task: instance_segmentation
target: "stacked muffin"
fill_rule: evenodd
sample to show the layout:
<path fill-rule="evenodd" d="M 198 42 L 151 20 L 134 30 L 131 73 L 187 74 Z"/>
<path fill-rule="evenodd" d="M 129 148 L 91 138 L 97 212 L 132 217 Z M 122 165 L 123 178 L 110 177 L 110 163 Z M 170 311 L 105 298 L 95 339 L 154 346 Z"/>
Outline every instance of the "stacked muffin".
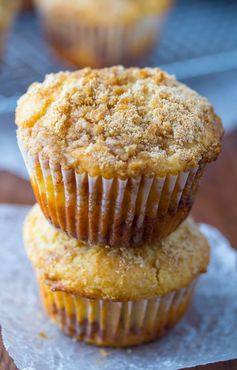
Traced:
<path fill-rule="evenodd" d="M 60 57 L 80 67 L 88 66 L 95 67 L 103 67 L 119 63 L 131 65 L 132 60 L 136 62 L 138 58 L 144 58 L 154 45 L 156 39 L 166 14 L 171 4 L 171 0 L 115 0 L 117 1 L 106 0 L 35 0 L 48 39 L 50 44 Z"/>
<path fill-rule="evenodd" d="M 78 339 L 99 345 L 124 347 L 153 340 L 161 335 L 181 318 L 189 303 L 197 278 L 207 269 L 209 258 L 209 245 L 192 220 L 187 218 L 202 174 L 206 165 L 217 158 L 221 148 L 220 142 L 223 131 L 220 120 L 207 100 L 159 69 L 126 68 L 119 66 L 97 70 L 88 68 L 73 72 L 64 72 L 47 76 L 43 83 L 34 83 L 19 101 L 16 116 L 18 142 L 27 166 L 38 203 L 30 212 L 24 225 L 24 237 L 27 253 L 36 271 L 43 302 L 48 315 L 54 319 L 66 333 Z"/>

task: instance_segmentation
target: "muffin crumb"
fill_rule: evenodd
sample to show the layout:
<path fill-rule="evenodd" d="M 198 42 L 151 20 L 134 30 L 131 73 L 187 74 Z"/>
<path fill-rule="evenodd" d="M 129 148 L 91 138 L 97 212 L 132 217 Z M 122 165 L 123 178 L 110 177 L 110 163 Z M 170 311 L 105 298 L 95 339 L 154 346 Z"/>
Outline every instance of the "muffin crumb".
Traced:
<path fill-rule="evenodd" d="M 101 350 L 98 352 L 100 352 L 100 356 L 103 357 L 108 357 L 110 354 L 111 353 L 103 349 L 99 349 Z"/>
<path fill-rule="evenodd" d="M 42 339 L 48 339 L 48 338 L 47 334 L 43 331 L 41 331 L 38 333 L 38 337 Z"/>

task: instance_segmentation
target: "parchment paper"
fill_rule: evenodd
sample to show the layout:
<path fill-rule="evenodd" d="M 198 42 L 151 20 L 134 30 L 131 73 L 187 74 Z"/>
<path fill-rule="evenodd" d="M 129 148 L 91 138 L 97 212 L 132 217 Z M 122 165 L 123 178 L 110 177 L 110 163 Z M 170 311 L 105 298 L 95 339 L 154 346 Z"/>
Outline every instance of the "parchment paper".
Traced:
<path fill-rule="evenodd" d="M 156 342 L 127 350 L 101 349 L 81 343 L 77 343 L 62 334 L 46 317 L 43 311 L 39 299 L 35 279 L 30 264 L 25 255 L 21 235 L 22 222 L 27 211 L 27 207 L 0 206 L 0 301 L 0 321 L 3 339 L 6 348 L 14 360 L 17 367 L 22 370 L 92 370 L 96 369 L 115 370 L 173 370 L 218 361 L 232 359 L 237 357 L 237 265 L 236 251 L 232 250 L 227 241 L 216 229 L 206 225 L 201 225 L 201 229 L 209 239 L 212 247 L 212 262 L 208 272 L 199 282 L 193 302 L 187 314 L 180 324 L 164 338 Z"/>

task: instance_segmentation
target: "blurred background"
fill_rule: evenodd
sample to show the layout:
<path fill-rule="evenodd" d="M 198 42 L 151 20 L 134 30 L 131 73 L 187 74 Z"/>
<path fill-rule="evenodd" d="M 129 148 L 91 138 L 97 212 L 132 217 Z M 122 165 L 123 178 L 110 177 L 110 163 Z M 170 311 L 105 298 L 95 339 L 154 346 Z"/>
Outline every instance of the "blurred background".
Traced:
<path fill-rule="evenodd" d="M 161 28 L 155 28 L 158 36 L 151 50 L 144 52 L 143 58 L 133 59 L 133 64 L 148 66 L 159 66 L 171 73 L 209 99 L 213 104 L 218 114 L 222 117 L 227 137 L 224 141 L 224 150 L 218 165 L 214 165 L 204 181 L 194 213 L 198 219 L 212 223 L 220 228 L 236 243 L 237 198 L 236 194 L 237 180 L 236 160 L 237 154 L 237 135 L 235 130 L 237 126 L 237 28 L 237 0 L 177 0 L 163 12 L 162 17 L 165 18 Z M 40 8 L 41 17 L 37 11 L 31 7 L 30 1 L 24 1 L 24 9 L 20 8 L 11 23 L 11 29 L 5 41 L 5 50 L 1 53 L 0 75 L 0 200 L 23 203 L 33 203 L 33 196 L 27 183 L 20 180 L 15 175 L 10 177 L 9 172 L 22 177 L 27 177 L 23 162 L 18 150 L 15 136 L 14 113 L 17 100 L 26 90 L 29 84 L 35 81 L 42 81 L 46 73 L 55 72 L 59 70 L 75 68 L 68 62 L 64 53 L 64 60 L 60 59 L 48 43 L 51 36 L 45 37 L 45 22 L 43 27 L 41 20 L 43 12 Z M 58 33 L 57 43 L 63 45 L 66 33 L 58 32 L 63 30 L 65 25 L 59 22 L 56 29 Z M 15 191 L 11 196 L 8 194 L 12 186 Z M 83 33 L 90 32 L 90 28 L 86 27 Z M 144 32 L 138 27 L 138 34 Z M 3 34 L 0 22 L 0 35 Z M 51 25 L 52 18 L 47 21 Z M 227 195 L 226 190 L 229 185 L 229 190 Z M 223 214 L 228 208 L 228 213 Z"/>

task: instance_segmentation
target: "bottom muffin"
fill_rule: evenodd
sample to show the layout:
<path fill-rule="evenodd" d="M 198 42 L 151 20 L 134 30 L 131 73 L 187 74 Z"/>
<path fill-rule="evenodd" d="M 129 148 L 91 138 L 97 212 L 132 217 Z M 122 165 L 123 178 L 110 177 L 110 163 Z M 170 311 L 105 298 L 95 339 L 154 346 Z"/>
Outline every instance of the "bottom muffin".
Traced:
<path fill-rule="evenodd" d="M 40 281 L 39 285 L 44 306 L 48 314 L 61 328 L 65 333 L 79 340 L 102 346 L 123 347 L 131 346 L 147 342 L 154 340 L 163 335 L 166 331 L 177 323 L 183 315 L 187 308 L 192 296 L 193 290 L 195 285 L 195 281 L 186 288 L 152 299 L 145 299 L 134 301 L 111 301 L 100 299 L 90 299 L 63 292 L 53 292 L 47 285 Z"/>
<path fill-rule="evenodd" d="M 184 314 L 191 299 L 197 278 L 201 273 L 206 271 L 209 260 L 209 245 L 194 223 L 189 219 L 182 224 L 178 229 L 163 241 L 135 248 L 117 248 L 85 245 L 75 239 L 71 239 L 63 233 L 53 228 L 44 217 L 38 205 L 30 211 L 24 226 L 24 237 L 27 253 L 36 271 L 43 303 L 47 313 L 52 319 L 58 323 L 65 333 L 79 340 L 102 346 L 125 347 L 139 344 L 153 340 L 164 334 L 166 330 L 176 324 Z"/>

